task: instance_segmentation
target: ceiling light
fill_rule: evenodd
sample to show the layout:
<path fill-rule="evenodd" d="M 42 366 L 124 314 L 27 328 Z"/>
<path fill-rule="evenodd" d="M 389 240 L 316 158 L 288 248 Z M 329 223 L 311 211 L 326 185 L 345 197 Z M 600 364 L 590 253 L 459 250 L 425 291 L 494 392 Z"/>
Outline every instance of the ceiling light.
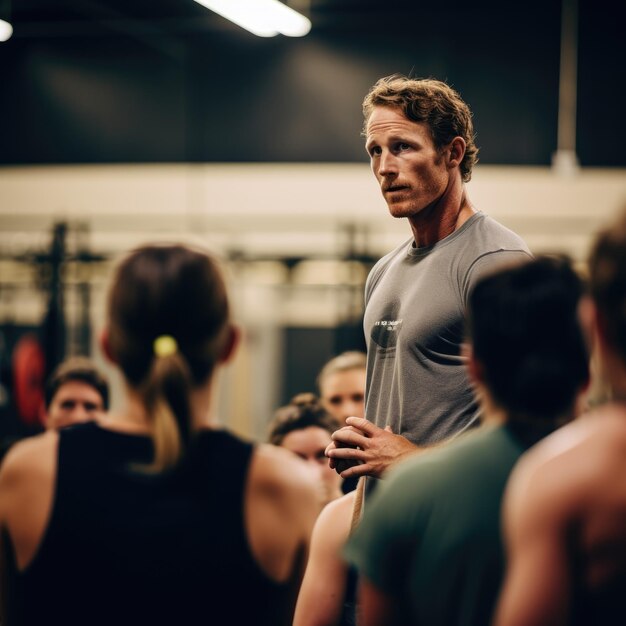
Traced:
<path fill-rule="evenodd" d="M 0 42 L 7 41 L 11 36 L 13 32 L 13 28 L 11 24 L 7 21 L 0 19 Z"/>
<path fill-rule="evenodd" d="M 280 33 L 287 36 L 296 37 L 304 36 L 310 31 L 311 23 L 309 19 L 277 0 L 195 0 L 200 4 L 210 9 L 256 35 L 263 37 L 271 37 Z"/>

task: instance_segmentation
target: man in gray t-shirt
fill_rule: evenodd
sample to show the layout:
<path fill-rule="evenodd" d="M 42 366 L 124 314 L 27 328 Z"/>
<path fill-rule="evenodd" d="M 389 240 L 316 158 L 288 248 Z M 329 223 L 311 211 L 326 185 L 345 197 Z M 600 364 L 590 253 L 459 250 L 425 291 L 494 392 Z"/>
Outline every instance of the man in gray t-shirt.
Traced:
<path fill-rule="evenodd" d="M 366 283 L 364 328 L 368 349 L 366 400 L 366 419 L 348 418 L 349 427 L 336 431 L 327 452 L 331 465 L 345 477 L 367 475 L 379 477 L 393 464 L 419 449 L 446 439 L 470 427 L 477 419 L 477 406 L 466 370 L 462 353 L 464 312 L 468 294 L 480 276 L 497 268 L 531 256 L 522 239 L 473 207 L 468 197 L 464 183 L 469 181 L 477 156 L 471 112 L 458 93 L 444 83 L 433 79 L 419 80 L 395 76 L 379 79 L 363 101 L 366 147 L 374 174 L 393 217 L 408 219 L 413 237 L 380 260 L 371 272 Z"/>

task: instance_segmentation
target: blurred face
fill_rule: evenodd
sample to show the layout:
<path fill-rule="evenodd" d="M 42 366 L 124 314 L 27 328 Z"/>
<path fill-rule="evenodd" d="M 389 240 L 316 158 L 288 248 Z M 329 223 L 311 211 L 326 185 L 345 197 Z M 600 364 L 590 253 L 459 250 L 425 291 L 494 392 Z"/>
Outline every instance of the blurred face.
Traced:
<path fill-rule="evenodd" d="M 449 175 L 442 152 L 436 149 L 427 124 L 414 122 L 406 118 L 400 108 L 379 106 L 374 108 L 367 124 L 366 149 L 369 155 L 372 170 L 379 184 L 392 216 L 397 217 L 415 217 L 426 208 L 434 204 L 444 193 L 448 185 Z"/>
<path fill-rule="evenodd" d="M 325 449 L 331 442 L 331 434 L 326 430 L 317 426 L 311 426 L 306 428 L 293 431 L 287 434 L 280 445 L 294 453 L 306 463 L 319 480 L 320 490 L 320 497 L 322 506 L 342 495 L 341 488 L 342 479 L 335 471 L 329 467 L 328 459 L 324 454 Z"/>
<path fill-rule="evenodd" d="M 363 418 L 365 414 L 365 396 L 366 374 L 365 369 L 354 369 L 332 373 L 328 375 L 320 381 L 320 389 L 321 399 L 325 409 L 343 425 L 347 417 L 354 416 Z"/>
<path fill-rule="evenodd" d="M 49 429 L 58 429 L 73 424 L 92 420 L 100 413 L 104 412 L 103 399 L 99 392 L 93 387 L 81 381 L 68 381 L 60 387 L 50 403 L 45 420 L 45 426 Z"/>

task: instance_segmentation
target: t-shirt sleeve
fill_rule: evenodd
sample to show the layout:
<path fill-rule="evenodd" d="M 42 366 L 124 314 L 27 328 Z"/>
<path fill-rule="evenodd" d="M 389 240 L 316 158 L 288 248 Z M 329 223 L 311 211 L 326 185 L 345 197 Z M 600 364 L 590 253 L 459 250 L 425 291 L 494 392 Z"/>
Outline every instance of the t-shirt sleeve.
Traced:
<path fill-rule="evenodd" d="M 498 250 L 481 255 L 471 266 L 468 271 L 466 277 L 463 296 L 465 305 L 467 305 L 469 296 L 472 290 L 479 281 L 484 277 L 500 269 L 525 261 L 531 260 L 532 256 L 525 250 L 515 249 L 517 250 Z"/>
<path fill-rule="evenodd" d="M 382 482 L 371 496 L 368 496 L 362 521 L 351 536 L 344 549 L 344 557 L 356 567 L 359 572 L 381 590 L 394 595 L 398 594 L 406 581 L 409 568 L 421 535 L 420 531 L 422 524 L 420 511 L 425 509 L 423 500 L 415 496 L 415 485 L 405 472 Z"/>

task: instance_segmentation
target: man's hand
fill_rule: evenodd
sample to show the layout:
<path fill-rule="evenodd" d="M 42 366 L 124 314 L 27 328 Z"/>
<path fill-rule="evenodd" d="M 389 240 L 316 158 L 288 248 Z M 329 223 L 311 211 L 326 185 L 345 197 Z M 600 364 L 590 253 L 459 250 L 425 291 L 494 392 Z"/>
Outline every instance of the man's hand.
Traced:
<path fill-rule="evenodd" d="M 367 475 L 379 478 L 393 465 L 410 455 L 420 450 L 403 436 L 392 433 L 389 427 L 382 429 L 364 419 L 350 416 L 346 421 L 347 426 L 335 431 L 332 436 L 333 442 L 326 448 L 325 455 L 330 458 L 329 466 L 334 469 L 344 478 Z"/>

